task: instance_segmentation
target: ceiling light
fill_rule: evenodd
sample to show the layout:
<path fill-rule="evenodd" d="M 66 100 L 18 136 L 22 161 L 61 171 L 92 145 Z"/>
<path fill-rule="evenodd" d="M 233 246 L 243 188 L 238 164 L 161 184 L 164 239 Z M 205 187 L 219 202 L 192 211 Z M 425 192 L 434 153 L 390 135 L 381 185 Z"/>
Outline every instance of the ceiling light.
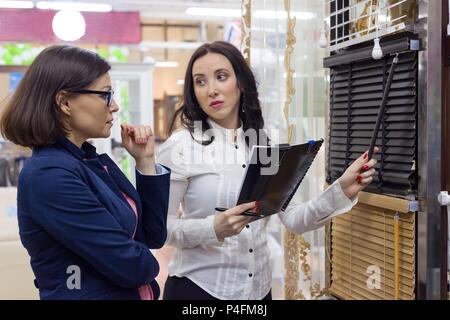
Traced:
<path fill-rule="evenodd" d="M 211 8 L 195 7 L 191 7 L 186 9 L 186 14 L 190 15 L 203 16 L 216 16 L 221 17 L 240 18 L 242 15 L 241 9 L 237 9 L 217 8 Z"/>
<path fill-rule="evenodd" d="M 190 49 L 194 50 L 198 48 L 200 46 L 204 44 L 203 42 L 197 42 L 175 41 L 165 41 L 167 42 L 159 41 L 142 41 L 139 46 L 139 47 L 141 51 L 151 49 L 162 49 L 160 48 L 169 49 Z"/>
<path fill-rule="evenodd" d="M 81 38 L 85 34 L 86 28 L 86 23 L 84 18 L 80 12 L 72 10 L 61 10 L 55 14 L 52 23 L 52 28 L 55 35 L 62 40 L 67 41 L 75 41 Z"/>
<path fill-rule="evenodd" d="M 168 68 L 175 68 L 179 66 L 178 62 L 174 61 L 156 61 L 155 63 L 155 67 Z"/>
<path fill-rule="evenodd" d="M 35 7 L 33 1 L 0 1 L 0 8 L 14 8 L 27 9 Z"/>
<path fill-rule="evenodd" d="M 223 17 L 238 18 L 242 17 L 242 13 L 241 9 L 217 8 L 191 7 L 186 10 L 186 14 L 190 15 L 205 16 L 212 16 Z M 287 11 L 261 10 L 256 10 L 253 14 L 256 18 L 269 19 L 287 19 Z M 295 17 L 299 20 L 310 20 L 314 18 L 315 14 L 311 12 L 304 12 L 299 11 L 295 12 L 291 12 L 291 17 Z"/>
<path fill-rule="evenodd" d="M 36 3 L 36 8 L 41 9 L 62 10 L 67 9 L 79 11 L 102 12 L 107 12 L 112 11 L 112 7 L 110 4 L 96 3 L 72 2 L 44 1 L 40 1 Z"/>
<path fill-rule="evenodd" d="M 254 15 L 256 18 L 267 19 L 287 19 L 288 16 L 286 11 L 263 10 L 255 10 Z M 310 20 L 314 18 L 315 14 L 311 12 L 304 12 L 299 11 L 295 12 L 291 12 L 290 15 L 292 17 L 296 17 L 296 19 L 301 20 Z"/>

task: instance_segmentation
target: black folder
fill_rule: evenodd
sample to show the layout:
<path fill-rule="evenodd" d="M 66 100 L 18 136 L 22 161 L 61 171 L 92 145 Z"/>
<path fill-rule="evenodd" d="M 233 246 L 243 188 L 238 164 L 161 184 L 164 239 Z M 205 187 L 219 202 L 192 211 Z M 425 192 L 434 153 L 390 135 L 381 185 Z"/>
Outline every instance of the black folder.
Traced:
<path fill-rule="evenodd" d="M 259 201 L 258 210 L 258 218 L 263 218 L 285 210 L 301 183 L 323 143 L 323 139 L 316 141 L 312 140 L 307 143 L 295 145 L 263 146 L 254 146 L 252 150 L 249 163 L 246 169 L 246 173 L 241 188 L 237 204 Z"/>

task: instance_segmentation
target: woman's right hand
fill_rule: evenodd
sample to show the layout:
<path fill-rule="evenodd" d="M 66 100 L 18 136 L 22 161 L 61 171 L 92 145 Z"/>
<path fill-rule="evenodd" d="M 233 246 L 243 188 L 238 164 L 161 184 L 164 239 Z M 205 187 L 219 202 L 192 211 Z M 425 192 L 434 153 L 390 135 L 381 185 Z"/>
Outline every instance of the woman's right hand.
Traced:
<path fill-rule="evenodd" d="M 239 234 L 242 230 L 254 217 L 248 217 L 240 214 L 246 211 L 255 211 L 256 207 L 256 202 L 252 202 L 248 203 L 242 204 L 216 215 L 214 219 L 214 229 L 218 240 L 223 242 L 224 238 L 233 236 Z"/>

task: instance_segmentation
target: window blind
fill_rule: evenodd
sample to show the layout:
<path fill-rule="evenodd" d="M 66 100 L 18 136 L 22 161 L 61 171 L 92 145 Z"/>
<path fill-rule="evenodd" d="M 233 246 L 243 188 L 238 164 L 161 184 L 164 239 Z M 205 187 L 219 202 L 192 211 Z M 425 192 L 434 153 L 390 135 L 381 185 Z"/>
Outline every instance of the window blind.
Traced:
<path fill-rule="evenodd" d="M 363 300 L 372 299 L 379 300 L 386 299 L 391 301 L 394 297 L 394 217 L 397 212 L 363 204 L 358 204 L 348 213 L 334 218 L 331 227 L 331 248 L 330 252 L 331 260 L 331 280 L 330 293 L 342 299 L 354 299 Z M 415 296 L 415 215 L 410 213 L 400 213 L 399 220 L 399 300 L 413 300 Z"/>
<path fill-rule="evenodd" d="M 342 50 L 333 52 L 331 56 L 324 59 L 324 66 L 330 68 L 330 91 L 329 132 L 327 162 L 327 181 L 330 185 L 344 172 L 349 165 L 368 149 L 374 129 L 393 58 L 392 53 L 400 53 L 376 143 L 382 151 L 374 156 L 378 161 L 373 183 L 367 187 L 364 191 L 408 199 L 415 198 L 417 194 L 417 130 L 418 56 L 417 51 L 420 47 L 420 43 L 411 33 L 403 33 L 382 40 L 382 46 L 385 56 L 380 60 L 371 59 L 373 42 L 368 42 Z M 360 203 L 348 213 L 333 219 L 330 228 L 329 240 L 330 246 L 330 293 L 342 299 L 394 299 L 395 288 L 395 276 L 398 275 L 398 299 L 409 300 L 415 298 L 415 215 L 411 213 L 400 213 L 399 228 L 398 273 L 394 269 L 394 219 L 396 212 L 385 208 L 381 208 L 373 203 Z"/>
<path fill-rule="evenodd" d="M 330 184 L 336 180 L 355 159 L 368 149 L 376 121 L 383 94 L 385 84 L 388 77 L 388 71 L 393 60 L 393 56 L 386 56 L 382 61 L 371 60 L 352 62 L 331 67 L 330 88 L 329 150 L 327 162 L 327 182 Z M 385 112 L 376 143 L 381 149 L 381 154 L 375 156 L 378 162 L 373 182 L 365 191 L 404 197 L 416 193 L 417 187 L 416 156 L 417 144 L 417 86 L 418 60 L 416 51 L 408 51 L 400 54 L 398 64 L 396 68 Z"/>

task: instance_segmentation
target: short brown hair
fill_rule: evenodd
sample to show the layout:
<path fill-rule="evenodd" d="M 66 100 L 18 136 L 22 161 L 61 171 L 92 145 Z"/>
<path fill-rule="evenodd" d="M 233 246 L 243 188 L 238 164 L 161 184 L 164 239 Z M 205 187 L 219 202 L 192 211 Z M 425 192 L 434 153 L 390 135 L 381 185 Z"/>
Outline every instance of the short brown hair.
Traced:
<path fill-rule="evenodd" d="M 62 113 L 56 102 L 56 94 L 62 90 L 73 92 L 84 89 L 92 84 L 95 80 L 109 71 L 111 67 L 108 62 L 92 51 L 69 45 L 50 46 L 42 51 L 29 67 L 15 92 L 8 100 L 2 111 L 0 122 L 0 130 L 5 138 L 17 144 L 31 148 L 51 145 L 59 138 L 68 134 L 64 124 Z"/>

